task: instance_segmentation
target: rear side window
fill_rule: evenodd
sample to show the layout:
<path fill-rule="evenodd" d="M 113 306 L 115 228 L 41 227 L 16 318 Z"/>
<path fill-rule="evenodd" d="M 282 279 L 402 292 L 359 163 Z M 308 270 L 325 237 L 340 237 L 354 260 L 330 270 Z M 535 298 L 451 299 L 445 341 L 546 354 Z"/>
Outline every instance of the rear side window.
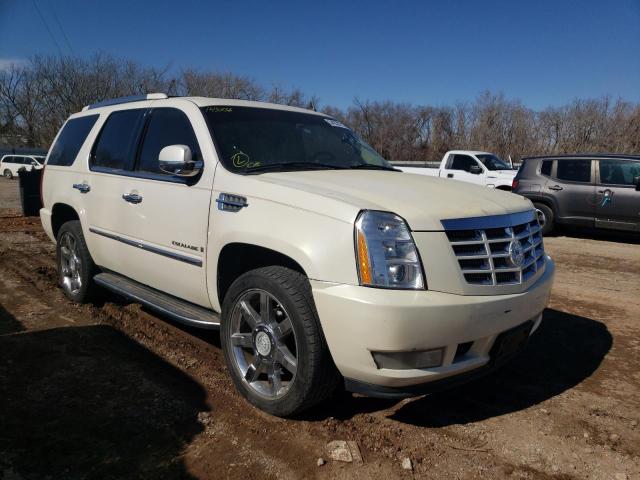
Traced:
<path fill-rule="evenodd" d="M 138 166 L 139 171 L 162 174 L 165 174 L 159 168 L 159 152 L 166 146 L 179 144 L 187 145 L 191 150 L 193 160 L 199 160 L 201 156 L 200 151 L 195 134 L 188 118 L 182 111 L 172 108 L 159 108 L 152 111 L 141 150 Z"/>
<path fill-rule="evenodd" d="M 449 168 L 455 170 L 461 170 L 469 172 L 472 166 L 476 166 L 477 164 L 476 160 L 469 156 L 465 155 L 455 154 L 451 160 L 451 164 Z"/>
<path fill-rule="evenodd" d="M 541 164 L 541 168 L 540 172 L 541 174 L 546 176 L 550 176 L 552 171 L 553 161 L 551 160 L 543 160 Z"/>
<path fill-rule="evenodd" d="M 75 159 L 87 136 L 100 115 L 90 115 L 82 117 L 71 119 L 67 121 L 52 148 L 46 165 L 67 166 L 71 166 Z"/>
<path fill-rule="evenodd" d="M 577 182 L 589 183 L 591 180 L 591 160 L 558 160 L 557 165 L 557 171 L 556 175 L 557 179 L 562 180 Z"/>
<path fill-rule="evenodd" d="M 636 162 L 628 160 L 607 159 L 609 160 L 599 160 L 600 178 L 600 183 L 605 184 L 625 185 L 632 186 L 634 185 L 634 178 L 640 176 L 640 162 Z"/>
<path fill-rule="evenodd" d="M 91 168 L 97 167 L 112 170 L 127 170 L 131 168 L 135 157 L 135 149 L 145 109 L 134 109 L 114 112 L 109 115 L 94 145 L 91 158 Z"/>

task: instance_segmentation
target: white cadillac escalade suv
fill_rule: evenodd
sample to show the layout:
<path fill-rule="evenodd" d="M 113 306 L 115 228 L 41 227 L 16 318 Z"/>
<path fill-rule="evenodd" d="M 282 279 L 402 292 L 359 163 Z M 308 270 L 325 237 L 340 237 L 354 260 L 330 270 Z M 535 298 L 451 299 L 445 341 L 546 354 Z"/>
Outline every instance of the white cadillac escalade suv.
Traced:
<path fill-rule="evenodd" d="M 437 390 L 479 376 L 512 357 L 539 325 L 550 294 L 555 265 L 544 252 L 540 228 L 529 199 L 508 193 L 397 171 L 343 124 L 321 113 L 272 104 L 207 98 L 170 98 L 160 93 L 93 104 L 67 119 L 48 154 L 43 179 L 42 225 L 56 245 L 60 284 L 69 299 L 85 303 L 100 285 L 185 324 L 220 330 L 223 352 L 235 386 L 253 405 L 278 416 L 293 415 L 325 399 L 341 382 L 348 390 L 375 396 L 400 397 Z"/>

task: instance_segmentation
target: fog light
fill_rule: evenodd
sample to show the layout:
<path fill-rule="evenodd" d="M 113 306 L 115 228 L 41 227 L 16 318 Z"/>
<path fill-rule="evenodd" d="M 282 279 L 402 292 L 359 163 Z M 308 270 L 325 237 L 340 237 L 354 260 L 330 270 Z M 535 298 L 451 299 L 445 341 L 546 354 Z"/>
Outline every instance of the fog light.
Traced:
<path fill-rule="evenodd" d="M 372 352 L 374 360 L 378 368 L 395 369 L 420 369 L 438 367 L 442 365 L 444 353 L 444 347 L 441 348 L 423 351 L 397 352 Z"/>

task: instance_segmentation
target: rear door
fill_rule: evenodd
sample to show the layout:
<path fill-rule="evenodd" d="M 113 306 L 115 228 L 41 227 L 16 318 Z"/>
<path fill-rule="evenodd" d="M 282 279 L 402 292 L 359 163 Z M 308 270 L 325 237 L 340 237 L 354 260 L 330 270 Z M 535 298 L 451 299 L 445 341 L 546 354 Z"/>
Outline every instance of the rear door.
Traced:
<path fill-rule="evenodd" d="M 441 175 L 442 177 L 471 183 L 484 185 L 485 183 L 484 167 L 476 159 L 469 155 L 461 154 L 450 154 Z M 480 167 L 482 173 L 477 174 L 471 173 L 471 167 L 474 166 Z"/>
<path fill-rule="evenodd" d="M 127 188 L 128 176 L 134 166 L 138 143 L 147 109 L 141 108 L 113 111 L 106 117 L 91 149 L 89 156 L 89 171 L 76 179 L 76 184 L 89 186 L 87 193 L 78 195 L 85 209 L 89 232 L 88 242 L 95 262 L 102 267 L 124 274 L 130 264 L 130 258 L 133 248 L 118 240 L 122 234 L 128 204 L 121 199 Z"/>
<path fill-rule="evenodd" d="M 595 161 L 581 158 L 577 159 L 564 158 L 556 160 L 552 172 L 552 177 L 545 184 L 543 191 L 555 200 L 557 219 L 561 222 L 590 227 L 594 225 L 595 208 L 596 200 L 594 177 L 594 169 Z"/>
<path fill-rule="evenodd" d="M 596 227 L 640 231 L 640 191 L 637 191 L 634 182 L 634 178 L 640 176 L 640 161 L 621 159 L 601 159 L 597 161 L 598 165 L 596 181 L 597 185 Z"/>

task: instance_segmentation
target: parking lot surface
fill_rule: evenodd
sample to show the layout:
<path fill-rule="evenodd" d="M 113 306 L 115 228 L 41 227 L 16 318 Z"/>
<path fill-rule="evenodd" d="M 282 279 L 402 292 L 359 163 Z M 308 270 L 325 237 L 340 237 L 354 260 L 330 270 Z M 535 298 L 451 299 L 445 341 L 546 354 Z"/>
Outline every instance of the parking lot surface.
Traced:
<path fill-rule="evenodd" d="M 80 306 L 70 303 L 56 285 L 55 251 L 36 218 L 23 218 L 18 214 L 17 181 L 0 180 L 0 478 L 254 478 L 530 478 L 640 479 L 640 238 L 631 236 L 569 232 L 545 239 L 545 248 L 557 263 L 556 283 L 542 326 L 516 360 L 491 376 L 448 392 L 400 401 L 378 400 L 342 393 L 300 418 L 287 420 L 271 417 L 249 406 L 235 391 L 226 372 L 217 334 L 183 328 L 109 294 L 95 304 Z M 364 462 L 341 463 L 329 459 L 324 446 L 333 439 L 357 442 Z M 411 470 L 401 468 L 404 458 L 411 459 Z M 327 462 L 318 467 L 319 457 Z"/>

